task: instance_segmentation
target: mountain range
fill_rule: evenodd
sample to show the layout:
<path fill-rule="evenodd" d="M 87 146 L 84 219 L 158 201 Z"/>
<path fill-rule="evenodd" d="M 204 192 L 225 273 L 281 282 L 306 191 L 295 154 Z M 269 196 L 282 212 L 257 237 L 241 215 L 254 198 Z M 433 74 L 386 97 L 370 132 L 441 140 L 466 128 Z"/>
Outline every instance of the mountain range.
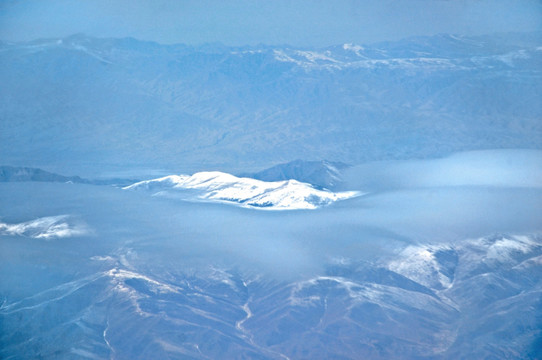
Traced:
<path fill-rule="evenodd" d="M 81 34 L 62 38 L 0 44 L 0 278 L 0 358 L 11 359 L 428 359 L 542 359 L 542 32 L 475 36 L 439 35 L 372 44 L 342 44 L 319 49 L 284 46 L 166 45 L 133 39 L 94 38 Z"/>
<path fill-rule="evenodd" d="M 540 32 L 472 37 L 445 35 L 366 45 L 347 44 L 318 49 L 271 46 L 231 47 L 220 45 L 164 45 L 132 39 L 100 39 L 79 35 L 64 38 L 0 44 L 0 149 L 4 164 L 44 168 L 61 173 L 74 172 L 86 177 L 119 169 L 162 169 L 169 173 L 179 169 L 186 173 L 210 170 L 245 173 L 298 159 L 356 164 L 372 160 L 436 157 L 459 151 L 492 148 L 540 148 L 542 133 L 539 120 L 542 115 L 541 83 L 542 39 Z"/>

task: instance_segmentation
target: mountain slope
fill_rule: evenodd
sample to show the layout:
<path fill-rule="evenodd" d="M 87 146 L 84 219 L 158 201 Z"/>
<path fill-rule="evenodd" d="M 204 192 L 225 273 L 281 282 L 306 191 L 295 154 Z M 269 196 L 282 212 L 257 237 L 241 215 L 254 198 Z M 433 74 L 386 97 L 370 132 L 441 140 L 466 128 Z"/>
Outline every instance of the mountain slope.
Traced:
<path fill-rule="evenodd" d="M 292 180 L 268 182 L 249 178 L 239 178 L 229 174 L 218 172 L 200 172 L 190 176 L 184 175 L 173 175 L 157 179 L 144 181 L 133 184 L 124 188 L 126 190 L 138 190 L 151 191 L 153 195 L 177 197 L 188 200 L 220 202 L 224 202 L 251 208 L 262 208 L 274 210 L 315 209 L 321 206 L 328 205 L 336 201 L 352 198 L 360 195 L 358 191 L 339 192 L 335 193 L 324 189 L 316 189 L 312 185 Z M 191 192 L 187 193 L 186 190 L 193 190 L 197 193 Z"/>
<path fill-rule="evenodd" d="M 539 120 L 542 115 L 541 36 L 534 34 L 507 34 L 469 38 L 446 35 L 362 46 L 349 44 L 321 49 L 303 49 L 265 46 L 247 47 L 162 45 L 130 39 L 95 39 L 81 35 L 60 39 L 0 45 L 0 152 L 5 163 L 47 168 L 62 173 L 73 171 L 84 176 L 123 164 L 135 168 L 145 166 L 196 172 L 211 168 L 234 173 L 252 172 L 257 168 L 300 159 L 326 159 L 354 164 L 369 160 L 437 156 L 452 152 L 488 148 L 540 148 L 542 133 Z"/>
<path fill-rule="evenodd" d="M 339 162 L 317 161 L 310 161 L 296 160 L 291 162 L 283 164 L 279 164 L 272 167 L 246 176 L 256 179 L 267 181 L 274 181 L 295 179 L 301 182 L 304 182 L 324 188 L 332 188 L 342 182 L 342 178 L 341 171 L 349 167 L 348 165 Z"/>
<path fill-rule="evenodd" d="M 517 194 L 506 189 L 504 199 L 475 210 L 487 218 L 496 203 L 508 209 L 481 230 L 485 235 L 469 237 L 450 237 L 441 223 L 423 229 L 426 240 L 409 236 L 409 229 L 434 221 L 424 214 L 418 215 L 406 205 L 412 203 L 433 213 L 446 204 L 430 202 L 439 194 L 432 192 L 401 200 L 394 190 L 393 198 L 379 199 L 388 205 L 380 216 L 377 196 L 367 196 L 319 211 L 271 212 L 241 210 L 233 207 L 156 198 L 113 187 L 53 182 L 1 182 L 0 187 L 0 274 L 0 358 L 94 358 L 143 359 L 157 357 L 174 359 L 239 358 L 272 359 L 299 358 L 324 359 L 395 358 L 414 359 L 489 358 L 540 358 L 542 271 L 542 244 L 539 207 L 532 209 L 537 219 L 534 225 L 504 224 L 507 218 L 524 215 L 513 205 Z M 435 216 L 464 229 L 470 226 L 454 212 L 438 212 Z M 527 194 L 540 205 L 541 191 Z M 199 176 L 196 183 L 206 187 Z M 370 217 L 377 212 L 380 221 Z M 469 206 L 459 206 L 463 213 Z"/>

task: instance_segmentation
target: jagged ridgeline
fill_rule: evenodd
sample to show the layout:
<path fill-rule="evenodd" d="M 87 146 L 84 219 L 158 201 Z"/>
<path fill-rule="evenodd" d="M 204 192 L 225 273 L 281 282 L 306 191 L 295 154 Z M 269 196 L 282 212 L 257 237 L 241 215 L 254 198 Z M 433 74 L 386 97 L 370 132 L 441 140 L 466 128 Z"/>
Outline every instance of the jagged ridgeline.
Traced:
<path fill-rule="evenodd" d="M 47 168 L 52 165 L 61 173 L 85 174 L 80 169 L 91 172 L 99 166 L 167 166 L 192 172 L 217 168 L 230 172 L 252 172 L 263 167 L 299 159 L 325 159 L 355 164 L 369 160 L 441 156 L 451 152 L 487 148 L 540 148 L 542 143 L 542 41 L 540 32 L 477 37 L 433 36 L 363 46 L 348 44 L 319 49 L 269 46 L 248 47 L 163 45 L 131 39 L 98 39 L 79 35 L 66 38 L 0 45 L 0 152 L 4 163 Z"/>

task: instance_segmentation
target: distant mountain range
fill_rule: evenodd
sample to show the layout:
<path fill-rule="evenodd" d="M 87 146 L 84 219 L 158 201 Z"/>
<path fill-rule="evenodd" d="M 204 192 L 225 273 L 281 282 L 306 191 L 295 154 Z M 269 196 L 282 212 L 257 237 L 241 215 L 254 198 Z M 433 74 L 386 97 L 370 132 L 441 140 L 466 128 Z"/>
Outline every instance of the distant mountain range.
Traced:
<path fill-rule="evenodd" d="M 87 177 L 120 165 L 133 168 L 148 167 L 170 170 L 181 169 L 186 173 L 214 169 L 231 173 L 245 173 L 298 159 L 319 159 L 356 164 L 370 160 L 434 157 L 457 151 L 493 148 L 541 148 L 542 140 L 542 37 L 539 33 L 469 37 L 442 35 L 368 45 L 345 44 L 321 49 L 280 46 L 254 46 L 248 47 L 164 45 L 132 39 L 95 39 L 83 35 L 21 43 L 0 43 L 0 152 L 3 163 L 71 171 Z"/>
<path fill-rule="evenodd" d="M 248 173 L 240 174 L 239 177 L 243 177 L 270 182 L 274 182 L 288 180 L 295 180 L 313 185 L 319 188 L 324 188 L 331 189 L 342 182 L 342 171 L 350 166 L 339 162 L 296 160 L 288 163 L 279 164 L 267 169 L 254 173 Z M 125 179 L 119 178 L 96 180 L 98 179 L 87 179 L 76 176 L 66 176 L 47 171 L 37 168 L 6 166 L 0 166 L 0 182 L 40 181 L 41 182 L 68 182 L 88 184 L 103 185 L 115 184 L 121 186 L 127 186 L 140 181 L 136 179 Z"/>
<path fill-rule="evenodd" d="M 138 180 L 118 179 L 91 180 L 82 178 L 78 176 L 65 176 L 50 172 L 37 168 L 5 166 L 0 166 L 0 182 L 24 182 L 28 181 L 47 182 L 80 183 L 84 184 L 105 185 L 116 185 L 121 186 L 130 184 Z"/>

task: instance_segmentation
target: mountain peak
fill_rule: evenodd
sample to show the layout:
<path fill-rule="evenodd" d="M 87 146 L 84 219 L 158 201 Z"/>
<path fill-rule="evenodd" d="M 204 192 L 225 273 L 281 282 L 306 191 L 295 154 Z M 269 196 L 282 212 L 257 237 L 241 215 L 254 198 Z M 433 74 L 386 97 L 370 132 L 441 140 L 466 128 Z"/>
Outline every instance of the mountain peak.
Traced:
<path fill-rule="evenodd" d="M 342 178 L 341 171 L 350 166 L 341 162 L 332 162 L 324 160 L 318 161 L 313 161 L 295 160 L 290 162 L 276 165 L 272 167 L 253 174 L 249 176 L 255 179 L 266 181 L 277 181 L 293 179 L 297 180 L 301 182 L 309 183 L 315 186 L 328 189 L 333 188 L 342 182 Z"/>
<path fill-rule="evenodd" d="M 280 181 L 264 181 L 246 177 L 242 178 L 216 171 L 194 173 L 190 176 L 186 175 L 173 175 L 151 180 L 139 182 L 126 187 L 123 189 L 150 191 L 154 195 L 179 198 L 182 200 L 226 203 L 248 208 L 263 208 L 271 210 L 282 210 L 315 209 L 338 201 L 362 195 L 357 191 L 339 192 L 334 192 L 324 189 L 318 189 L 311 185 L 292 179 Z"/>

